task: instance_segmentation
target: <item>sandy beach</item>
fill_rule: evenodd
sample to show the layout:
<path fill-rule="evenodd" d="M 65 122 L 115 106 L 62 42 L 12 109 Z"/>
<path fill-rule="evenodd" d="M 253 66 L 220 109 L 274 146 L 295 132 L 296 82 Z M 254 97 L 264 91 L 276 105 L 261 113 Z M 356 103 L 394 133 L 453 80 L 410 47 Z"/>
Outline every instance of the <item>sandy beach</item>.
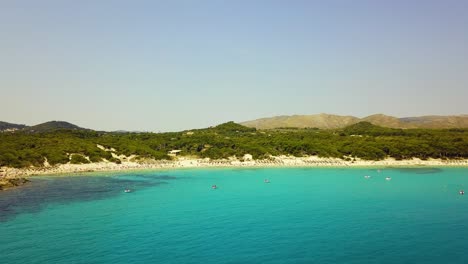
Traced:
<path fill-rule="evenodd" d="M 384 160 L 374 161 L 356 159 L 352 161 L 347 161 L 342 159 L 330 158 L 321 158 L 316 156 L 302 157 L 280 156 L 273 156 L 267 159 L 255 160 L 251 159 L 245 160 L 239 160 L 234 158 L 215 160 L 179 157 L 175 160 L 146 160 L 137 162 L 131 161 L 124 161 L 120 164 L 109 162 L 104 162 L 84 164 L 63 164 L 56 166 L 33 167 L 27 168 L 14 168 L 4 167 L 0 168 L 0 178 L 12 178 L 60 174 L 72 174 L 90 172 L 123 171 L 132 170 L 169 169 L 192 168 L 207 168 L 218 167 L 222 168 L 259 167 L 413 167 L 417 166 L 454 167 L 468 167 L 468 159 L 449 160 L 433 159 L 423 160 L 415 158 L 406 160 L 397 160 L 389 158 Z"/>

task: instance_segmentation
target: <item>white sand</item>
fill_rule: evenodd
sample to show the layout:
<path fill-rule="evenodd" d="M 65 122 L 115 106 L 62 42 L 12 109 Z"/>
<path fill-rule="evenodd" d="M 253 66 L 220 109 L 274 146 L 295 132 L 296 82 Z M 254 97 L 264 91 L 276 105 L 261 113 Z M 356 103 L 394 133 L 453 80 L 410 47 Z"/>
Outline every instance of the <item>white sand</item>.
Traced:
<path fill-rule="evenodd" d="M 397 160 L 389 158 L 381 161 L 367 161 L 358 159 L 354 161 L 346 161 L 341 159 L 329 158 L 320 158 L 316 156 L 302 157 L 280 156 L 273 156 L 268 159 L 242 161 L 235 158 L 216 160 L 178 157 L 177 160 L 170 161 L 164 160 L 146 160 L 139 162 L 131 162 L 130 157 L 123 159 L 122 165 L 109 162 L 104 162 L 84 164 L 64 164 L 56 166 L 49 166 L 37 168 L 24 168 L 20 169 L 4 167 L 0 168 L 0 177 L 23 177 L 37 175 L 66 174 L 96 171 L 120 171 L 150 169 L 166 169 L 189 168 L 228 167 L 328 167 L 382 167 L 397 166 L 402 167 L 425 166 L 437 166 L 468 167 L 468 159 L 452 160 L 444 160 L 436 159 L 422 160 L 414 158 L 409 160 Z"/>

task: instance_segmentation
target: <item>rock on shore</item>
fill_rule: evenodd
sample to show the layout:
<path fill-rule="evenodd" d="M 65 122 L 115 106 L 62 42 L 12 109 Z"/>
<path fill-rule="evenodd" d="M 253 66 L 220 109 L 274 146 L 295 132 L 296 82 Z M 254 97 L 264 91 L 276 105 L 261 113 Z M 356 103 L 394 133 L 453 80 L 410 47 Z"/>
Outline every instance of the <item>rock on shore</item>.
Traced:
<path fill-rule="evenodd" d="M 20 186 L 25 184 L 30 181 L 29 180 L 25 178 L 2 178 L 4 179 L 0 179 L 0 190 L 6 190 L 4 189 Z"/>

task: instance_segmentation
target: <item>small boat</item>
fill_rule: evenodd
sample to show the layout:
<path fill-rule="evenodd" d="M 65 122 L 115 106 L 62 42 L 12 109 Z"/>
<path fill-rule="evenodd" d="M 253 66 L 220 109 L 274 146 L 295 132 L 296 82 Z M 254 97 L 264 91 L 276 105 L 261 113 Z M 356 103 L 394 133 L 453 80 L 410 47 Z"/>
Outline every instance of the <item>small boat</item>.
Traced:
<path fill-rule="evenodd" d="M 385 180 L 390 181 L 391 179 L 391 177 L 386 177 Z"/>
<path fill-rule="evenodd" d="M 368 179 L 372 177 L 368 175 L 366 175 L 365 174 L 364 178 Z"/>
<path fill-rule="evenodd" d="M 266 180 L 265 178 L 264 183 L 270 183 L 270 182 L 267 178 Z"/>
<path fill-rule="evenodd" d="M 211 189 L 212 188 L 213 189 L 217 189 L 217 185 L 212 185 Z"/>
<path fill-rule="evenodd" d="M 464 190 L 460 190 L 459 193 L 460 195 L 464 195 Z"/>
<path fill-rule="evenodd" d="M 132 191 L 129 189 L 125 189 L 124 192 L 126 193 L 130 193 Z"/>

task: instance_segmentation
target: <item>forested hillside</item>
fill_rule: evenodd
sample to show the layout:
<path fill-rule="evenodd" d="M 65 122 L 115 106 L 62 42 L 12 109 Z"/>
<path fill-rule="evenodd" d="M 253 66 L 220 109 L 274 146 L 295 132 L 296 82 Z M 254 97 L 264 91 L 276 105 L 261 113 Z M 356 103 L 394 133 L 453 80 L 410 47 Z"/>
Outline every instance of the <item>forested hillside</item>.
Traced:
<path fill-rule="evenodd" d="M 241 157 L 247 153 L 252 154 L 254 158 L 266 158 L 272 155 L 292 155 L 296 156 L 313 155 L 342 158 L 357 157 L 370 160 L 379 160 L 390 156 L 400 160 L 415 157 L 423 159 L 432 158 L 468 158 L 468 129 L 433 130 L 427 129 L 395 129 L 378 127 L 364 121 L 338 130 L 295 129 L 258 130 L 230 122 L 214 127 L 180 132 L 164 133 L 114 133 L 85 130 L 56 130 L 40 133 L 17 132 L 13 133 L 0 133 L 0 166 L 24 167 L 29 166 L 43 166 L 45 159 L 51 164 L 98 162 L 104 159 L 113 162 L 120 162 L 120 160 L 112 156 L 111 151 L 96 147 L 100 145 L 108 149 L 113 148 L 116 155 L 136 155 L 140 158 L 169 159 L 168 151 L 178 149 L 181 155 L 186 155 L 216 159 L 234 156 Z"/>

